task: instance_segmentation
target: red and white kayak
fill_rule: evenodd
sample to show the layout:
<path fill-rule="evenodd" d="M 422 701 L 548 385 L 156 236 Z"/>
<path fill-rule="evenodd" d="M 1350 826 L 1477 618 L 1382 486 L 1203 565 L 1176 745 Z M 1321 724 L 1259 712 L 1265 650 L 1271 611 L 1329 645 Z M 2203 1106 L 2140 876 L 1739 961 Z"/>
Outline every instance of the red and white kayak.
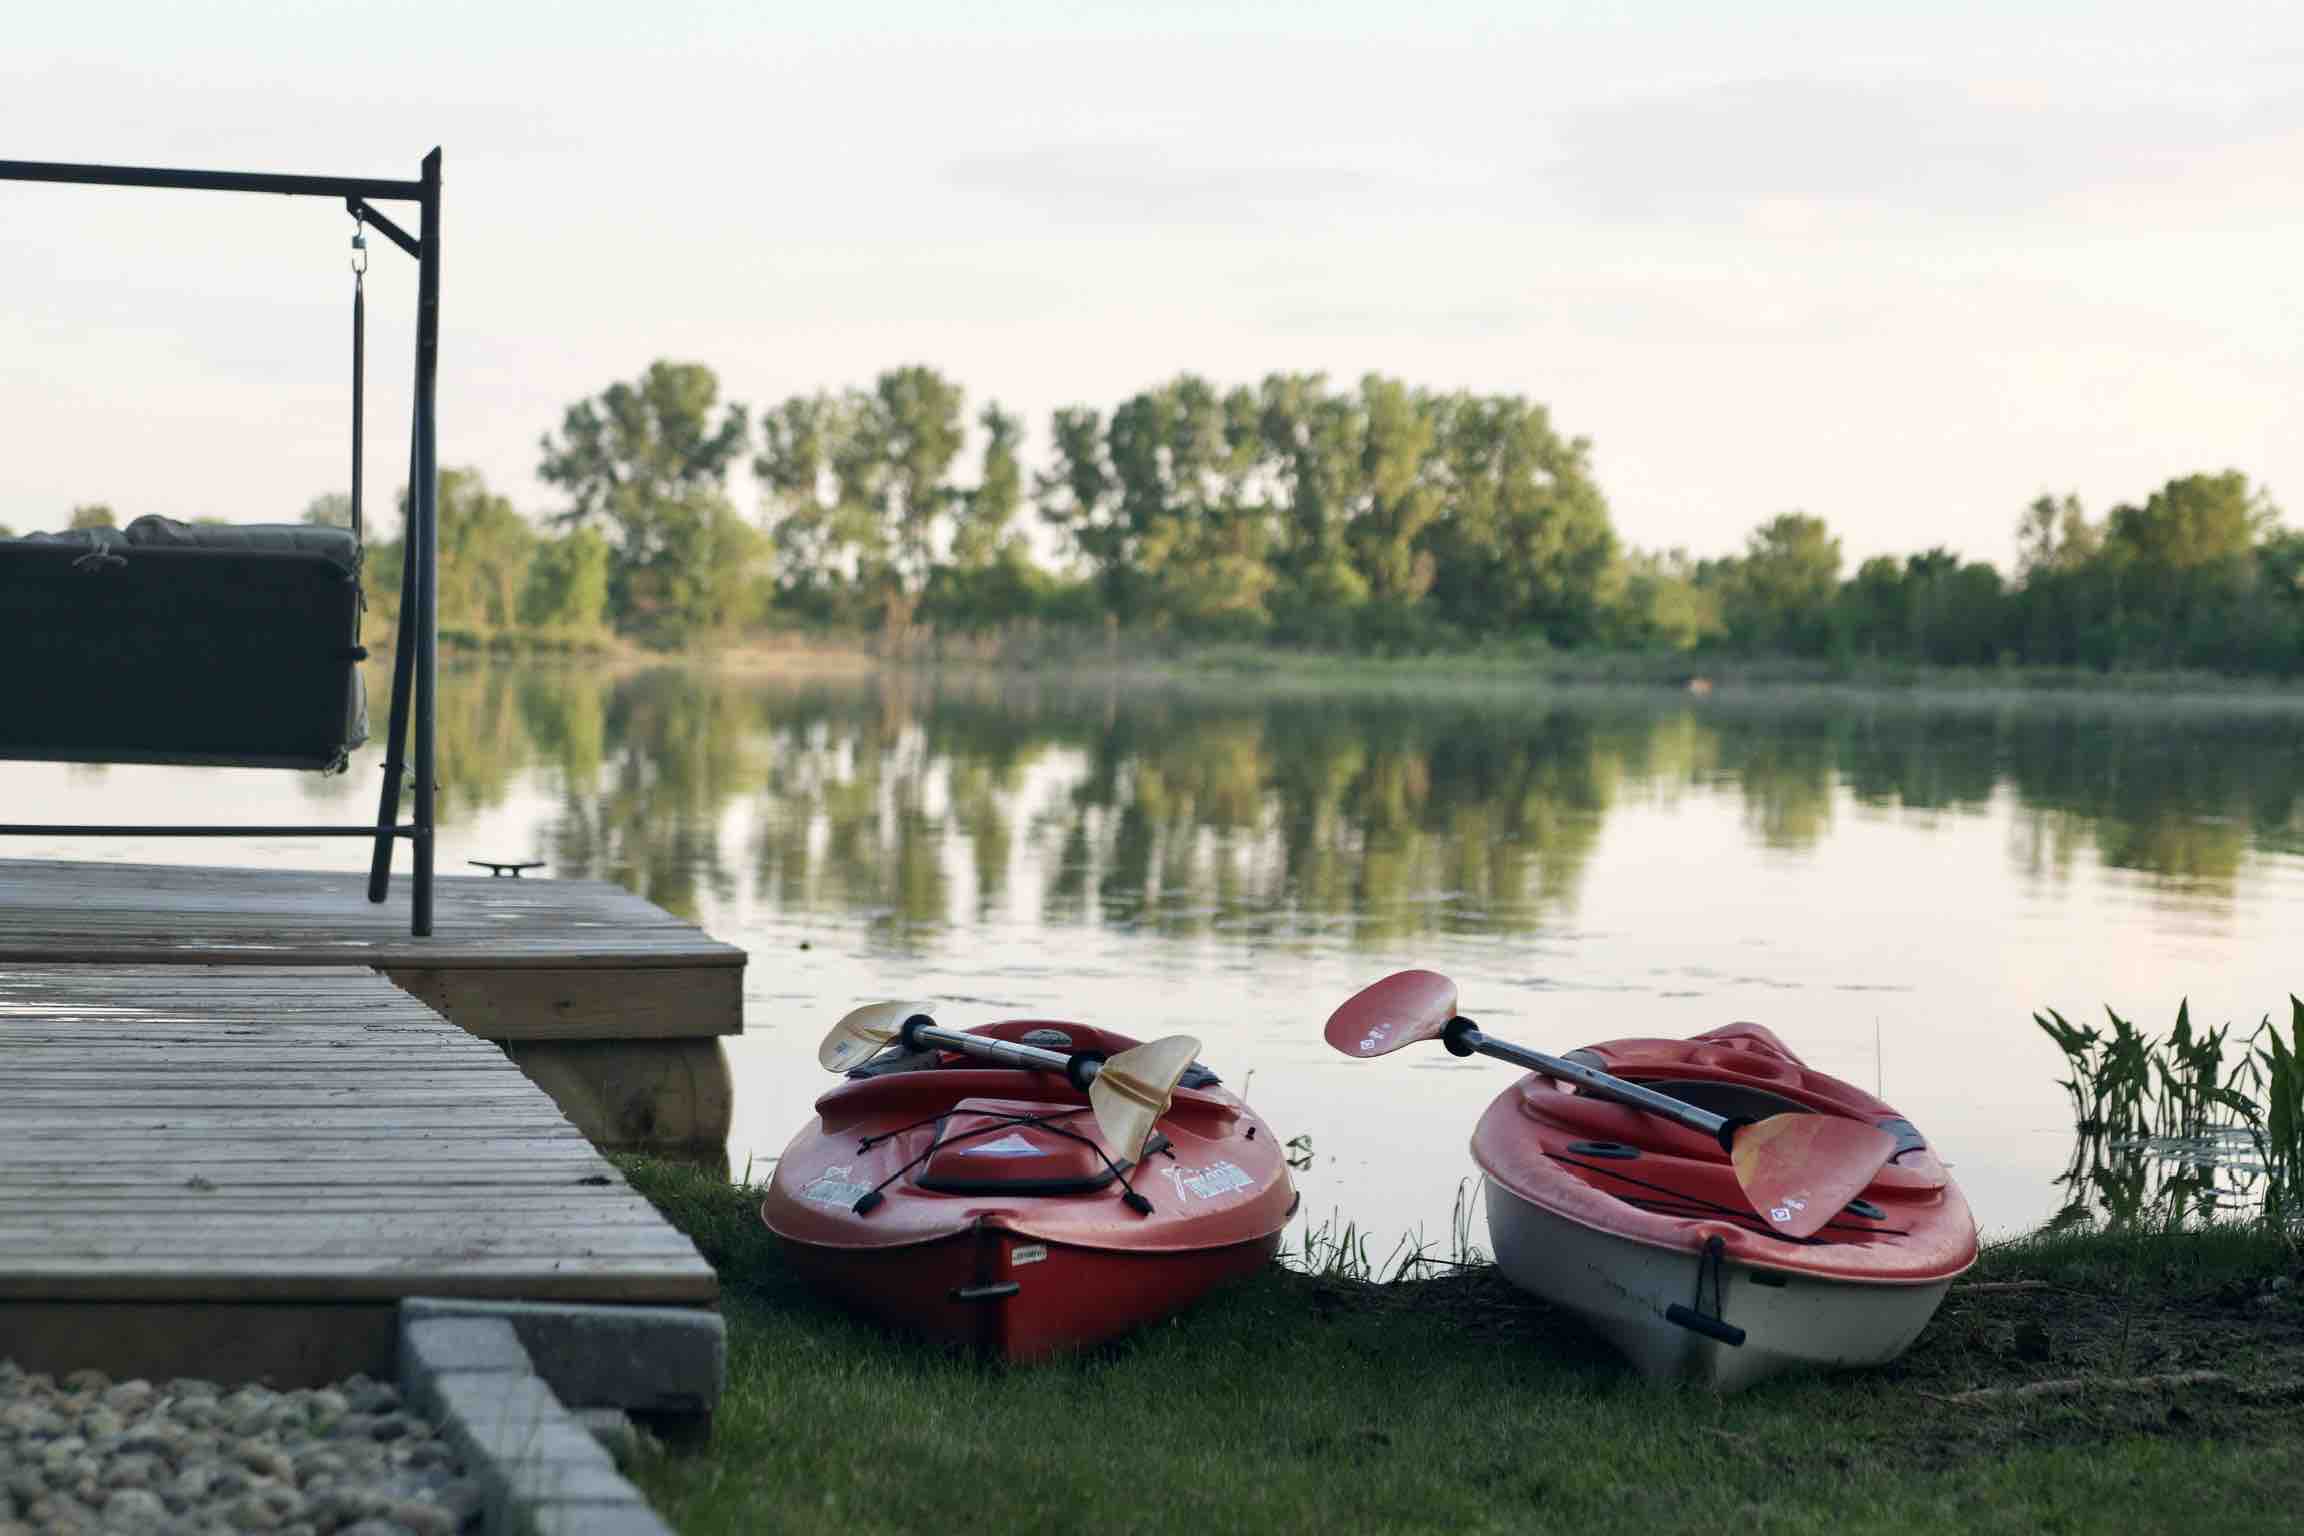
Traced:
<path fill-rule="evenodd" d="M 956 1051 L 885 1054 L 818 1099 L 815 1119 L 796 1136 L 778 1163 L 760 1214 L 802 1274 L 822 1292 L 884 1321 L 1014 1361 L 1087 1346 L 1176 1313 L 1222 1282 L 1251 1273 L 1273 1259 L 1296 1199 L 1282 1144 L 1253 1112 L 1202 1068 L 1187 1072 L 1157 1120 L 1140 1162 L 1115 1161 L 1100 1139 L 1088 1096 L 1063 1073 L 992 1066 Z M 1063 1052 L 1117 1056 L 1139 1042 L 1114 1032 L 1066 1022 L 1012 1019 L 966 1032 Z"/>
<path fill-rule="evenodd" d="M 1764 1027 L 1741 1023 L 1684 1040 L 1626 1039 L 1589 1047 L 1566 1058 L 1720 1115 L 1759 1122 L 1780 1114 L 1838 1115 L 1882 1128 L 1895 1138 L 1897 1149 L 1860 1195 L 1811 1236 L 1788 1239 L 1756 1211 L 1718 1139 L 1533 1072 L 1494 1099 L 1473 1133 L 1472 1154 L 1485 1175 L 1489 1226 L 1499 1268 L 1516 1284 L 1581 1315 L 1651 1377 L 1690 1377 L 1730 1390 L 1783 1371 L 1878 1365 L 1901 1355 L 1928 1323 L 1951 1283 L 1977 1256 L 1976 1230 L 1965 1200 L 1921 1134 L 1886 1102 L 1807 1066 Z"/>

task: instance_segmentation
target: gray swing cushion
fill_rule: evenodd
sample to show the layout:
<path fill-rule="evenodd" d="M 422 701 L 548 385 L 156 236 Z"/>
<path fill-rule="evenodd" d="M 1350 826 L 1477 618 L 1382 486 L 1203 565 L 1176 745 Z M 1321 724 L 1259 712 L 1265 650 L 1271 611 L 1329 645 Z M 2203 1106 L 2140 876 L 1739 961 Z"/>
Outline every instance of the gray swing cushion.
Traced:
<path fill-rule="evenodd" d="M 0 540 L 0 758 L 331 769 L 366 738 L 366 709 L 356 663 L 360 614 L 359 549 L 349 530 L 292 525 L 198 526 L 147 516 L 120 531 L 105 529 Z"/>

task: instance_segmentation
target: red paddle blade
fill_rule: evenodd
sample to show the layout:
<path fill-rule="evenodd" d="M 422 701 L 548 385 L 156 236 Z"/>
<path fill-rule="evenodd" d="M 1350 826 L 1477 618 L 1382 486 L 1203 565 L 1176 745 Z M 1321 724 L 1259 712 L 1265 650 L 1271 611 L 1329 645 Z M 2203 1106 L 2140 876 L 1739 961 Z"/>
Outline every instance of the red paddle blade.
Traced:
<path fill-rule="evenodd" d="M 1430 971 L 1410 970 L 1391 975 L 1360 991 L 1332 1014 L 1323 1033 L 1328 1044 L 1341 1053 L 1358 1058 L 1378 1056 L 1415 1042 L 1437 1037 L 1456 1014 L 1457 988 L 1447 977 Z"/>
<path fill-rule="evenodd" d="M 1824 1227 L 1867 1187 L 1895 1151 L 1895 1138 L 1877 1127 L 1836 1115 L 1785 1113 L 1742 1127 L 1734 1137 L 1731 1158 L 1741 1189 L 1771 1229 L 1786 1237 L 1806 1238 Z"/>

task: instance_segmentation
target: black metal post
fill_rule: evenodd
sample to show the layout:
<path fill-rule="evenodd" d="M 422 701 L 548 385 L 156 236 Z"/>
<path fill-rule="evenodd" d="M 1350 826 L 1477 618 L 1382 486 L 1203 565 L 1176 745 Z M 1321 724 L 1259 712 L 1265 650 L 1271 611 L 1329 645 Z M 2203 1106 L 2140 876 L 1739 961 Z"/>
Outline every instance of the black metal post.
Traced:
<path fill-rule="evenodd" d="M 421 607 L 419 573 L 422 563 L 416 507 L 420 452 L 415 414 L 412 409 L 407 480 L 407 509 L 403 519 L 401 588 L 394 646 L 393 683 L 384 748 L 383 776 L 377 820 L 378 828 L 397 827 L 406 768 L 416 649 L 411 633 Z M 396 843 L 380 830 L 372 858 L 368 897 L 373 904 L 385 902 Z"/>
<path fill-rule="evenodd" d="M 418 468 L 411 506 L 422 532 L 419 598 L 415 741 L 416 752 L 413 856 L 414 890 L 413 935 L 423 937 L 431 935 L 436 790 L 438 475 L 436 411 L 441 253 L 441 151 L 436 147 L 423 160 L 417 333 L 416 433 Z"/>

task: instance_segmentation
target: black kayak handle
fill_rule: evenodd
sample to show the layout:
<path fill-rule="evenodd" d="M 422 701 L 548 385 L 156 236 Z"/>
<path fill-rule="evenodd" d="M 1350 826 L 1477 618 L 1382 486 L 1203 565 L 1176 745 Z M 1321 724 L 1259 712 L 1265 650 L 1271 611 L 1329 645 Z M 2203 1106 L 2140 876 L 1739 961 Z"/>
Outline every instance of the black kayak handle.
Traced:
<path fill-rule="evenodd" d="M 956 1288 L 950 1294 L 951 1300 L 967 1302 L 983 1301 L 1003 1298 L 1018 1294 L 1021 1288 L 1019 1282 L 1011 1280 Z"/>
<path fill-rule="evenodd" d="M 1746 1342 L 1746 1331 L 1717 1318 L 1701 1313 L 1681 1304 L 1675 1303 L 1667 1306 L 1663 1314 L 1668 1321 L 1733 1347 L 1740 1347 Z"/>

